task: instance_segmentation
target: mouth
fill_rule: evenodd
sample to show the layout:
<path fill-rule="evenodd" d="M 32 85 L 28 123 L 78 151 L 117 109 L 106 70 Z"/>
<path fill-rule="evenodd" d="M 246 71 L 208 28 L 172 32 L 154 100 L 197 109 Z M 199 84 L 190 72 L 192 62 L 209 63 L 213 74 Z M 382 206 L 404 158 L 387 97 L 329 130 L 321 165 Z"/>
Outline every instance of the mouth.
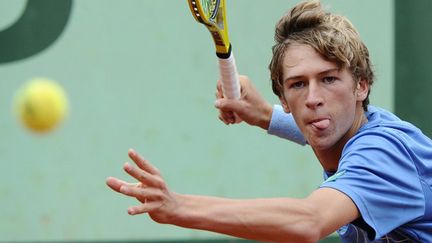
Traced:
<path fill-rule="evenodd" d="M 319 130 L 324 130 L 328 128 L 330 124 L 330 119 L 326 118 L 319 118 L 321 119 L 317 119 L 313 120 L 310 122 L 308 124 L 315 128 Z"/>

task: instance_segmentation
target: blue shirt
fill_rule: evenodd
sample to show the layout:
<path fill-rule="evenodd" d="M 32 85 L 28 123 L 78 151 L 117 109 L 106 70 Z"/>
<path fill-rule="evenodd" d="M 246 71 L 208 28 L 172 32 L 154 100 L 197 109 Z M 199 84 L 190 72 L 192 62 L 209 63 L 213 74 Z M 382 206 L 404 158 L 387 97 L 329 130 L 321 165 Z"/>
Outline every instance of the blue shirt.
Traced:
<path fill-rule="evenodd" d="M 411 124 L 403 121 L 390 112 L 369 105 L 366 115 L 368 120 L 347 143 L 344 148 L 339 163 L 338 170 L 333 174 L 325 173 L 325 180 L 321 187 L 330 187 L 342 192 L 351 198 L 359 210 L 361 217 L 350 224 L 341 228 L 338 232 L 343 242 L 402 242 L 432 242 L 432 141 L 417 128 Z M 298 129 L 292 121 L 276 122 L 270 125 L 269 133 L 289 139 L 291 135 L 295 133 L 295 141 L 301 144 L 305 144 L 304 139 L 299 139 Z M 282 125 L 291 127 L 287 133 L 273 132 L 281 129 Z M 276 111 L 275 115 L 281 121 L 287 114 L 280 114 Z"/>

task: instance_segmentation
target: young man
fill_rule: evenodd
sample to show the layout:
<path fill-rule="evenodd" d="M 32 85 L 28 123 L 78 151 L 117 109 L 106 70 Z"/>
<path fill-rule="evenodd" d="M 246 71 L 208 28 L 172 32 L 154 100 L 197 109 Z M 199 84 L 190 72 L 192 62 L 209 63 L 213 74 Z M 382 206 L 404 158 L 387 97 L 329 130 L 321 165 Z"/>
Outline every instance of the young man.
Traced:
<path fill-rule="evenodd" d="M 273 108 L 261 97 L 246 77 L 242 76 L 242 97 L 239 102 L 219 98 L 216 105 L 221 111 L 220 119 L 227 123 L 234 122 L 232 113 L 236 113 L 247 123 L 267 129 L 270 133 L 311 146 L 325 172 L 326 181 L 305 199 L 279 198 L 237 200 L 204 196 L 184 195 L 170 191 L 157 169 L 131 149 L 128 154 L 138 167 L 125 163 L 124 170 L 140 182 L 128 183 L 112 177 L 107 179 L 107 183 L 112 189 L 125 195 L 137 198 L 142 203 L 129 209 L 130 214 L 148 213 L 156 222 L 209 231 L 265 242 L 315 242 L 337 230 L 344 242 L 432 242 L 432 141 L 410 124 L 402 121 L 388 112 L 368 105 L 368 97 L 373 78 L 367 50 L 354 28 L 346 18 L 324 12 L 318 1 L 301 2 L 282 18 L 276 28 L 276 44 L 273 48 L 273 58 L 270 66 L 274 92 L 280 99 L 283 109 Z"/>
<path fill-rule="evenodd" d="M 309 143 L 320 162 L 328 178 L 321 187 L 332 188 L 345 194 L 353 201 L 359 214 L 357 219 L 340 230 L 341 238 L 349 242 L 357 242 L 369 238 L 377 240 L 381 238 L 384 242 L 399 241 L 432 242 L 432 145 L 431 140 L 422 134 L 420 130 L 384 110 L 369 105 L 368 97 L 373 80 L 373 73 L 369 59 L 368 51 L 360 39 L 357 32 L 347 19 L 323 12 L 316 1 L 300 4 L 278 23 L 275 36 L 276 44 L 273 48 L 273 59 L 270 65 L 273 91 L 280 98 L 285 115 L 280 107 L 272 107 L 260 96 L 246 77 L 242 77 L 243 94 L 241 101 L 218 100 L 216 105 L 221 111 L 220 119 L 228 124 L 234 122 L 232 112 L 236 113 L 248 123 L 266 129 L 270 133 L 303 144 Z M 351 80 L 351 94 L 349 84 Z M 218 92 L 219 99 L 222 93 Z"/>

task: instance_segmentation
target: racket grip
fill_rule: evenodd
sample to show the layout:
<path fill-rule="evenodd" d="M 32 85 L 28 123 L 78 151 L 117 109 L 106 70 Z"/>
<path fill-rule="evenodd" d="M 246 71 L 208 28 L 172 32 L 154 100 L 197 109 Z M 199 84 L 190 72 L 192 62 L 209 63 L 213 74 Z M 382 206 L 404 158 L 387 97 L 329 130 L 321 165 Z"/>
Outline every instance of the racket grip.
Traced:
<path fill-rule="evenodd" d="M 240 99 L 240 86 L 239 77 L 233 53 L 231 52 L 229 56 L 227 58 L 223 58 L 219 57 L 218 59 L 219 65 L 220 76 L 222 83 L 222 89 L 225 96 L 226 97 L 230 99 Z"/>

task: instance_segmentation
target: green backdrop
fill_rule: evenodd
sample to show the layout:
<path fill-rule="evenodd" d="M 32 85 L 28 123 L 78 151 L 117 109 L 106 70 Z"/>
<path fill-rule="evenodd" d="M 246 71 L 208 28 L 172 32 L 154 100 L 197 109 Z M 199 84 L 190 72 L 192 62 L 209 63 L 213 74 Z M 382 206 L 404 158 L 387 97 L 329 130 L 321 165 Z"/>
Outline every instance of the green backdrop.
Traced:
<path fill-rule="evenodd" d="M 211 195 L 236 198 L 275 197 L 305 197 L 321 183 L 321 170 L 311 150 L 268 135 L 264 131 L 245 125 L 225 126 L 217 118 L 217 110 L 213 107 L 217 68 L 212 41 L 206 29 L 196 24 L 189 11 L 186 1 L 116 0 L 30 0 L 0 0 L 0 241 L 18 241 L 193 240 L 220 239 L 222 235 L 155 224 L 146 215 L 130 217 L 125 209 L 136 202 L 113 193 L 105 185 L 105 178 L 110 175 L 127 179 L 121 168 L 127 157 L 127 148 L 135 148 L 159 167 L 172 190 L 183 193 Z M 239 71 L 250 76 L 265 97 L 273 103 L 278 103 L 271 91 L 267 66 L 270 59 L 274 25 L 280 16 L 297 2 L 282 0 L 228 0 L 230 29 Z M 394 74 L 394 2 L 390 0 L 329 0 L 322 2 L 331 10 L 348 16 L 356 26 L 370 50 L 377 74 L 377 80 L 371 99 L 373 104 L 393 110 Z M 45 135 L 36 135 L 23 128 L 12 113 L 12 101 L 15 91 L 28 79 L 41 76 L 55 79 L 66 88 L 71 107 L 70 117 L 57 130 Z"/>
<path fill-rule="evenodd" d="M 395 104 L 397 114 L 403 118 L 410 121 L 421 128 L 428 136 L 432 137 L 432 113 L 429 111 L 432 103 L 432 71 L 431 67 L 432 47 L 432 30 L 431 26 L 432 20 L 432 16 L 430 12 L 432 9 L 432 1 L 426 0 L 417 0 L 413 2 L 407 1 L 396 1 L 395 8 L 396 19 L 395 66 L 396 79 Z"/>

